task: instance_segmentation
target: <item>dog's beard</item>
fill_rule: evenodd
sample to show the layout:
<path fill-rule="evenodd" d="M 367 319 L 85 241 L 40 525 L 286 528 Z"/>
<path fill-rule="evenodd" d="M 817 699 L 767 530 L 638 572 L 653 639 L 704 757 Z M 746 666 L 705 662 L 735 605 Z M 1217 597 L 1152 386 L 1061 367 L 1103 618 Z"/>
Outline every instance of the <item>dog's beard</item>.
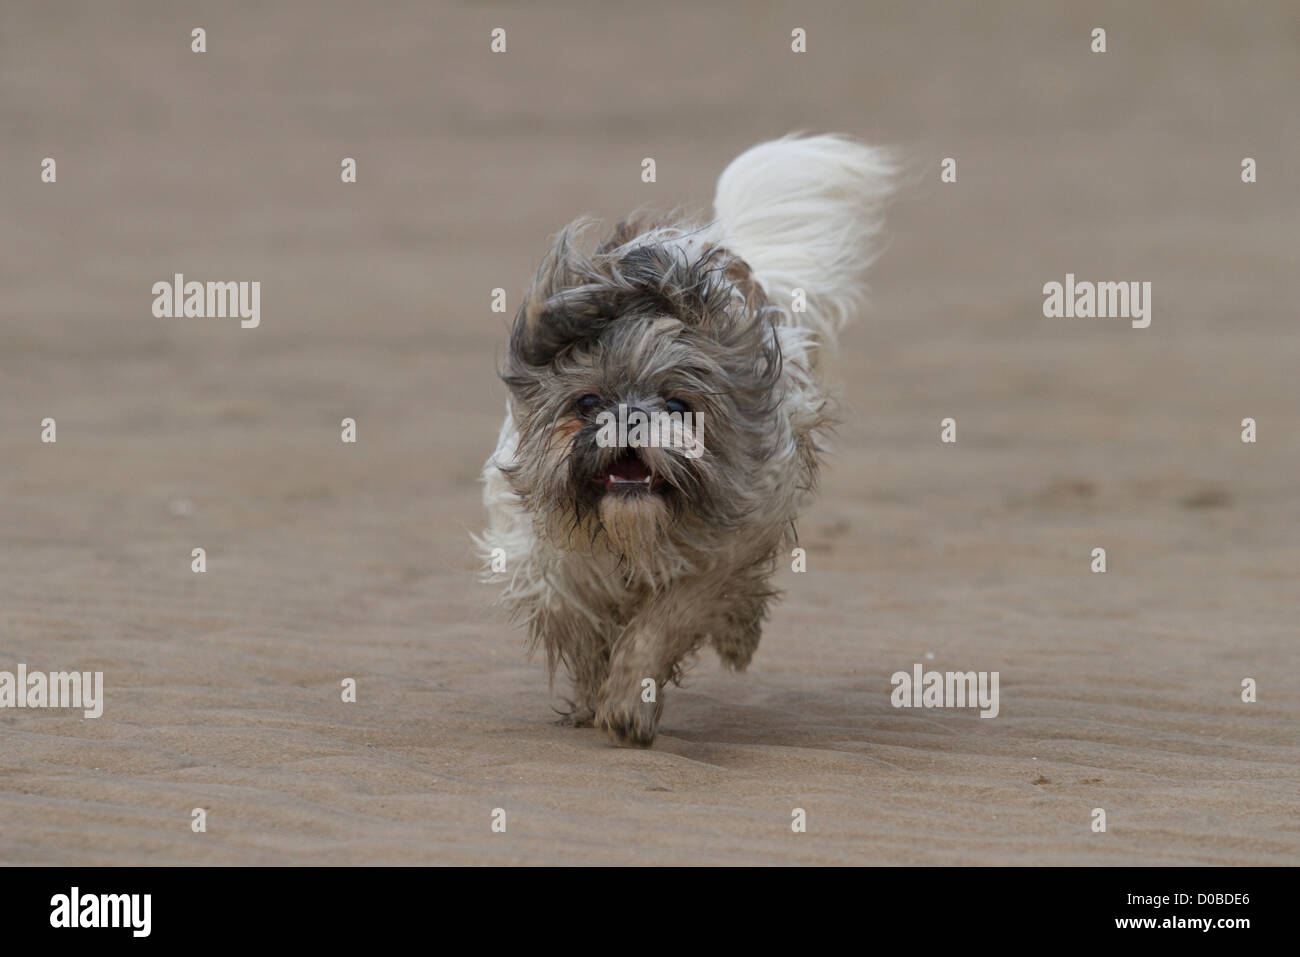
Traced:
<path fill-rule="evenodd" d="M 709 467 L 692 460 L 679 449 L 603 447 L 596 442 L 593 424 L 570 418 L 549 431 L 545 448 L 533 453 L 526 442 L 511 473 L 518 487 L 526 488 L 525 496 L 546 540 L 568 551 L 586 550 L 610 552 L 630 569 L 649 569 L 661 565 L 667 553 L 675 553 L 701 538 L 715 495 L 709 476 Z"/>
<path fill-rule="evenodd" d="M 560 550 L 612 557 L 622 570 L 647 583 L 701 570 L 713 562 L 723 540 L 770 521 L 770 481 L 776 449 L 777 390 L 732 377 L 704 383 L 692 396 L 692 424 L 646 445 L 609 444 L 601 438 L 600 412 L 583 416 L 574 410 L 574 395 L 586 392 L 581 375 L 538 375 L 534 392 L 513 407 L 521 441 L 505 473 L 533 517 L 538 536 Z M 631 378 L 617 380 L 611 368 L 602 390 L 608 396 L 600 411 L 611 411 L 621 404 L 659 414 L 662 410 L 663 384 Z M 758 399 L 739 407 L 735 396 L 759 392 Z"/>
<path fill-rule="evenodd" d="M 660 492 L 635 488 L 630 490 L 613 490 L 604 492 L 600 498 L 597 511 L 600 527 L 612 548 L 632 565 L 644 565 L 643 557 L 649 557 L 662 551 L 666 542 L 672 519 L 670 507 Z"/>

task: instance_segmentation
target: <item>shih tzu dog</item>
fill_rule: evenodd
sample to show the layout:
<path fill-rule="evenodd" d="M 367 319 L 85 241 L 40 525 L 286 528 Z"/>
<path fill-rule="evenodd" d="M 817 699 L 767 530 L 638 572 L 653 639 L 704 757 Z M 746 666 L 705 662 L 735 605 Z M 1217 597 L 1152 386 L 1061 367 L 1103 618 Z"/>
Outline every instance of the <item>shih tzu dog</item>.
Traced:
<path fill-rule="evenodd" d="M 755 146 L 731 162 L 718 181 L 712 223 L 642 218 L 622 222 L 600 241 L 586 242 L 593 225 L 581 219 L 560 231 L 513 323 L 503 375 L 509 393 L 505 422 L 483 473 L 489 528 L 477 541 L 511 609 L 546 652 L 552 676 L 562 664 L 574 681 L 568 724 L 603 727 L 618 744 L 649 746 L 657 732 L 667 684 L 679 680 L 685 661 L 703 645 L 711 645 L 726 666 L 743 671 L 754 655 L 773 590 L 768 582 L 778 559 L 793 546 L 795 512 L 815 484 L 830 408 L 819 377 L 819 357 L 855 310 L 894 169 L 885 153 L 838 135 L 785 138 Z"/>

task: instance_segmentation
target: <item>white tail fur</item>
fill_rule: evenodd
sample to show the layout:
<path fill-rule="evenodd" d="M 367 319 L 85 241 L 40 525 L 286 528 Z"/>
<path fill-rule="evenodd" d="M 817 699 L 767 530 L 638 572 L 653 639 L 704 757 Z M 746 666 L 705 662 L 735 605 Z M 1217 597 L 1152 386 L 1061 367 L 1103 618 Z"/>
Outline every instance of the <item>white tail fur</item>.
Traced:
<path fill-rule="evenodd" d="M 881 228 L 881 206 L 890 191 L 895 168 L 886 152 L 839 135 L 791 136 L 756 145 L 733 160 L 719 177 L 715 199 L 716 224 L 722 243 L 747 262 L 772 304 L 782 309 L 782 324 L 809 330 L 824 346 L 834 346 L 837 334 L 859 305 L 864 291 L 863 274 L 875 255 L 874 240 Z M 807 307 L 805 312 L 791 311 L 795 288 L 804 290 Z"/>

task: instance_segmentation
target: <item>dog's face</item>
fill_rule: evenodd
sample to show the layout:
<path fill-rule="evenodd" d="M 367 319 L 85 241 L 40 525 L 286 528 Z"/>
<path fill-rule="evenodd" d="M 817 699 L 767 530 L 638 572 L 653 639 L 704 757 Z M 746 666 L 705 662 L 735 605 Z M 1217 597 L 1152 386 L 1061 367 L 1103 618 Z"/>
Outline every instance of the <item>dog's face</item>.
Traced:
<path fill-rule="evenodd" d="M 537 520 L 538 531 L 554 544 L 569 549 L 606 545 L 631 565 L 650 564 L 664 549 L 706 549 L 721 534 L 741 528 L 762 505 L 761 466 L 772 457 L 776 433 L 771 424 L 780 400 L 781 349 L 761 291 L 749 278 L 746 264 L 681 229 L 624 224 L 593 253 L 577 247 L 585 225 L 577 223 L 560 233 L 513 325 L 505 373 L 520 444 L 506 475 Z"/>

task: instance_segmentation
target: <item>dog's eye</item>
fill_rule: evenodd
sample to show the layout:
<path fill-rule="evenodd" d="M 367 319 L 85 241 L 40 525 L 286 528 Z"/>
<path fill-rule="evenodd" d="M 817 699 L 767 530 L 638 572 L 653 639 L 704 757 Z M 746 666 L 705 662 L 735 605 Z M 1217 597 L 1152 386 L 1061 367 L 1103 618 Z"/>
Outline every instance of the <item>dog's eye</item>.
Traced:
<path fill-rule="evenodd" d="M 601 403 L 600 397 L 595 394 L 589 393 L 580 397 L 576 402 L 576 408 L 579 414 L 583 416 L 588 416 L 596 410 Z"/>
<path fill-rule="evenodd" d="M 690 408 L 685 401 L 675 398 L 668 398 L 665 403 L 665 407 L 670 413 L 681 414 L 686 414 L 690 412 Z"/>

